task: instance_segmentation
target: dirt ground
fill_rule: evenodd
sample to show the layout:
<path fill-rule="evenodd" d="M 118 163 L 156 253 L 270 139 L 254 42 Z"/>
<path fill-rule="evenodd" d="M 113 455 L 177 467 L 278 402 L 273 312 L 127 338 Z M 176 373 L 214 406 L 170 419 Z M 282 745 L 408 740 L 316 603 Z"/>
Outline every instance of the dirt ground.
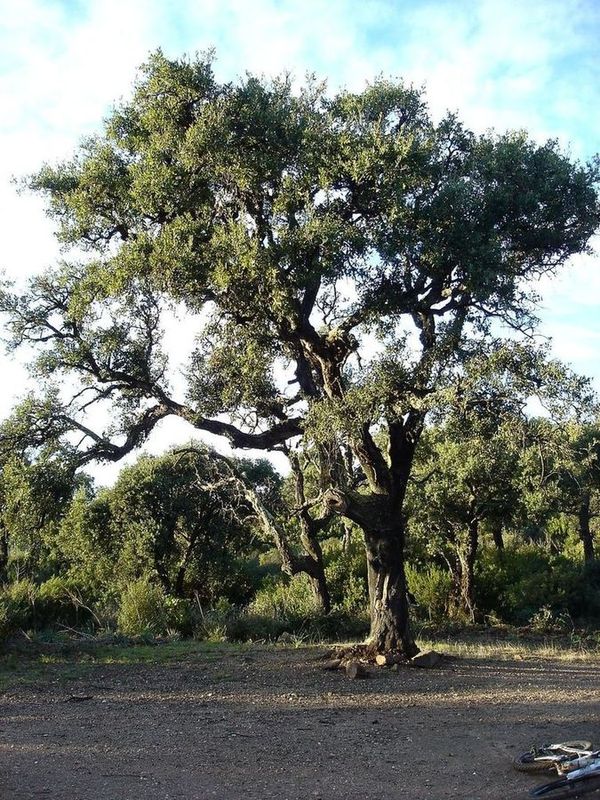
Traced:
<path fill-rule="evenodd" d="M 600 744 L 599 663 L 533 659 L 517 661 L 455 659 L 432 671 L 405 667 L 396 672 L 375 668 L 370 679 L 349 681 L 342 672 L 324 672 L 314 649 L 257 648 L 243 651 L 225 649 L 161 665 L 93 664 L 82 674 L 68 672 L 39 678 L 31 685 L 9 687 L 0 700 L 0 797 L 4 800 L 47 798 L 54 800 L 200 800 L 206 798 L 302 800 L 434 799 L 457 798 L 504 800 L 523 798 L 539 779 L 513 772 L 510 760 L 533 743 L 586 737 Z"/>

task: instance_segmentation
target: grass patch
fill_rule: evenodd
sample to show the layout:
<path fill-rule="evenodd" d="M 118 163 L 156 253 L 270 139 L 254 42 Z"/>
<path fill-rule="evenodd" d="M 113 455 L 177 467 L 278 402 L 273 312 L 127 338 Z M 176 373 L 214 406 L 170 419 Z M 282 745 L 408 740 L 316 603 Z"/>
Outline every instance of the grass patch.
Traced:
<path fill-rule="evenodd" d="M 248 646 L 242 644 L 158 640 L 151 643 L 138 643 L 134 642 L 113 644 L 92 641 L 63 643 L 20 643 L 0 655 L 0 691 L 20 685 L 78 680 L 88 676 L 93 669 L 99 666 L 162 666 L 170 664 L 210 662 L 248 651 Z"/>
<path fill-rule="evenodd" d="M 214 663 L 226 658 L 275 646 L 294 647 L 319 647 L 325 644 L 302 636 L 289 635 L 276 645 L 262 644 L 160 639 L 151 640 L 139 638 L 109 640 L 103 639 L 39 640 L 14 642 L 0 654 L 0 691 L 21 685 L 60 683 L 85 679 L 96 667 L 113 666 L 128 668 L 189 664 Z M 600 662 L 600 634 L 594 632 L 565 635 L 542 635 L 508 626 L 481 627 L 437 626 L 427 624 L 416 630 L 418 646 L 423 650 L 433 649 L 459 658 L 475 658 L 483 660 L 516 660 L 530 658 L 575 661 Z M 229 680 L 232 676 L 224 665 L 221 680 Z"/>
<path fill-rule="evenodd" d="M 436 628 L 432 626 L 425 626 L 422 630 L 417 632 L 417 643 L 422 650 L 434 649 L 456 657 L 505 660 L 529 658 L 544 658 L 568 661 L 588 661 L 592 662 L 600 660 L 600 640 L 597 633 L 575 633 L 568 635 L 542 635 L 508 626 L 502 626 L 482 628 Z"/>

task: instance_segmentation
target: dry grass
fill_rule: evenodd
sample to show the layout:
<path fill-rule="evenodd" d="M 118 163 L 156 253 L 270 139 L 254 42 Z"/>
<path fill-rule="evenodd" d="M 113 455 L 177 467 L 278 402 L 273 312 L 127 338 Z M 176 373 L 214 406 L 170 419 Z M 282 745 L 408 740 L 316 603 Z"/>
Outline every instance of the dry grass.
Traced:
<path fill-rule="evenodd" d="M 494 634 L 474 636 L 470 634 L 459 633 L 442 635 L 426 635 L 417 639 L 419 647 L 423 650 L 436 650 L 451 656 L 467 658 L 509 660 L 532 659 L 551 659 L 565 661 L 600 662 L 600 646 L 597 640 L 590 637 L 519 636 L 513 635 L 501 638 Z"/>

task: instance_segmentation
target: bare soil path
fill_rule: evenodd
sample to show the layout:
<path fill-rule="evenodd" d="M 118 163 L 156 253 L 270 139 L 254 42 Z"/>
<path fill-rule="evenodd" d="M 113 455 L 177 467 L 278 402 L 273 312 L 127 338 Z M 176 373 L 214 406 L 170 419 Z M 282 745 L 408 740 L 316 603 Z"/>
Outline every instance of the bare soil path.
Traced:
<path fill-rule="evenodd" d="M 349 681 L 343 673 L 322 671 L 316 649 L 222 648 L 161 664 L 91 664 L 83 670 L 64 664 L 24 685 L 10 684 L 0 699 L 0 799 L 9 800 L 44 798 L 59 800 L 201 800 L 205 798 L 263 800 L 367 800 L 468 798 L 472 800 L 508 800 L 527 797 L 527 790 L 540 781 L 512 771 L 511 758 L 534 743 L 584 737 L 600 744 L 600 663 L 531 658 L 523 660 L 456 659 L 435 670 L 375 670 L 371 680 Z"/>

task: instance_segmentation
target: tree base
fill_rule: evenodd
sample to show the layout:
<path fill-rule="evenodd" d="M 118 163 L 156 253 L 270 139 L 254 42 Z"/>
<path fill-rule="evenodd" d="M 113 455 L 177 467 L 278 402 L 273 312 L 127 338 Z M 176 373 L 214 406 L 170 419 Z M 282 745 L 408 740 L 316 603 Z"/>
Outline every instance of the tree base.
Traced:
<path fill-rule="evenodd" d="M 397 650 L 389 651 L 382 653 L 372 642 L 365 642 L 365 643 L 335 647 L 327 652 L 324 658 L 328 661 L 338 661 L 343 665 L 352 660 L 358 661 L 379 666 L 389 666 L 395 664 L 407 664 L 411 661 L 407 655 Z"/>

